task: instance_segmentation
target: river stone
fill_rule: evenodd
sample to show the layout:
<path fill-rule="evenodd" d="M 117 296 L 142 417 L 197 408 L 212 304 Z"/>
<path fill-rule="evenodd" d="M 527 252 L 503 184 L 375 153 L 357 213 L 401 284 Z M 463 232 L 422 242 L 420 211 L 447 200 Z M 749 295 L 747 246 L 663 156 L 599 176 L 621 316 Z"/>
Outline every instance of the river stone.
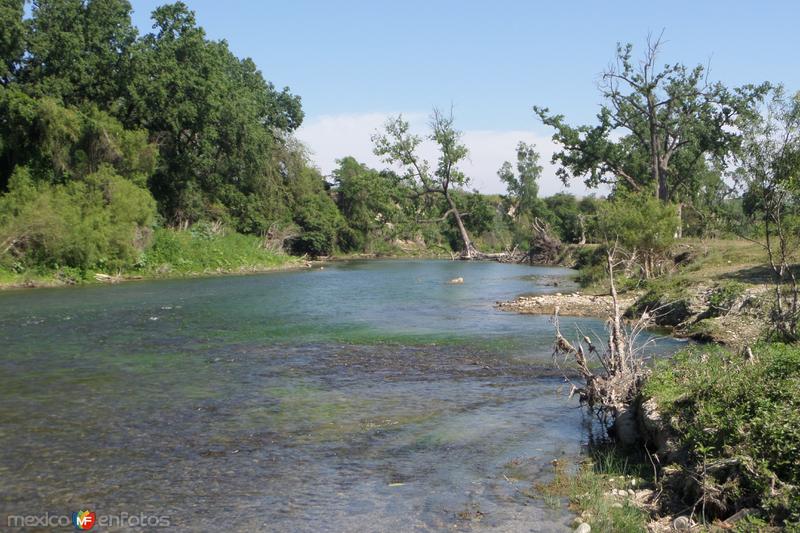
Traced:
<path fill-rule="evenodd" d="M 656 446 L 656 452 L 661 461 L 667 463 L 675 461 L 679 452 L 678 441 L 670 425 L 661 415 L 657 402 L 651 398 L 641 404 L 638 412 L 640 424 L 646 440 L 652 443 Z"/>
<path fill-rule="evenodd" d="M 674 530 L 681 531 L 687 531 L 691 529 L 691 523 L 688 517 L 680 516 L 674 520 L 672 525 Z"/>
<path fill-rule="evenodd" d="M 617 416 L 614 422 L 614 428 L 618 441 L 625 446 L 629 446 L 636 443 L 639 436 L 636 414 L 634 410 L 630 407 L 624 407 L 618 410 Z"/>
<path fill-rule="evenodd" d="M 591 526 L 587 523 L 582 523 L 573 531 L 576 533 L 590 533 L 591 531 Z"/>

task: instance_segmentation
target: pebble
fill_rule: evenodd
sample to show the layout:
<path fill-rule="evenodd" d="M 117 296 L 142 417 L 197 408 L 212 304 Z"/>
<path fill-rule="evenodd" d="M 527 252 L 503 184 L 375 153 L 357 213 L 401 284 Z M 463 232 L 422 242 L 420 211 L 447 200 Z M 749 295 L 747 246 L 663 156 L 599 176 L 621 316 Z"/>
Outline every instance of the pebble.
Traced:
<path fill-rule="evenodd" d="M 690 519 L 684 516 L 680 516 L 674 520 L 672 525 L 674 530 L 681 531 L 687 531 L 691 529 L 691 524 Z"/>
<path fill-rule="evenodd" d="M 590 533 L 591 531 L 591 526 L 587 523 L 582 523 L 573 531 L 576 533 Z"/>

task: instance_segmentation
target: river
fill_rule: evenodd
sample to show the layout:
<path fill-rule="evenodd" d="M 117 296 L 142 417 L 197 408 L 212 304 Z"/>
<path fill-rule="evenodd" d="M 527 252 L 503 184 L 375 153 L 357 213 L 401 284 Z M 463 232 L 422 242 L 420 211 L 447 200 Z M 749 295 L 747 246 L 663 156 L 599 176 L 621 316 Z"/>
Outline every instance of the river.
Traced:
<path fill-rule="evenodd" d="M 550 364 L 553 329 L 547 317 L 525 316 L 495 310 L 494 303 L 520 294 L 564 290 L 569 270 L 478 262 L 392 260 L 332 263 L 320 269 L 259 275 L 126 283 L 113 286 L 7 291 L 0 295 L 0 519 L 10 514 L 64 514 L 87 508 L 101 515 L 143 515 L 164 517 L 175 531 L 408 531 L 431 530 L 565 531 L 570 514 L 524 494 L 534 481 L 547 478 L 552 459 L 579 455 L 590 425 Z M 599 320 L 562 318 L 562 332 L 603 330 Z M 676 341 L 664 340 L 659 349 L 668 351 Z M 463 285 L 447 284 L 454 277 L 464 277 Z M 563 279 L 557 289 L 549 283 L 554 276 Z"/>

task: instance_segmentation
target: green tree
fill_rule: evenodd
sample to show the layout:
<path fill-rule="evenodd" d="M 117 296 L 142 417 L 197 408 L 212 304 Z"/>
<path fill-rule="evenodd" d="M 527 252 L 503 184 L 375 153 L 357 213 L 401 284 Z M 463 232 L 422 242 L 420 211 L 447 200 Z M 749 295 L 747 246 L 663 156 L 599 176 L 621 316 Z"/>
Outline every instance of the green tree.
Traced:
<path fill-rule="evenodd" d="M 0 6 L 0 85 L 6 86 L 14 79 L 22 59 L 24 50 L 25 26 L 23 21 L 24 11 L 24 0 L 5 0 Z"/>
<path fill-rule="evenodd" d="M 351 157 L 346 157 L 338 161 L 339 167 L 333 171 L 336 188 L 338 207 L 351 231 L 349 241 L 344 244 L 345 251 L 368 250 L 372 247 L 372 236 L 379 233 L 396 224 L 401 216 L 400 200 L 397 195 L 403 192 L 398 188 L 397 177 L 391 173 L 378 171 L 367 167 Z"/>
<path fill-rule="evenodd" d="M 69 106 L 89 102 L 110 110 L 120 103 L 125 94 L 131 66 L 130 59 L 137 32 L 131 21 L 131 7 L 128 0 L 35 0 L 28 26 L 26 52 L 19 77 L 30 95 L 56 97 Z"/>
<path fill-rule="evenodd" d="M 536 210 L 539 205 L 538 198 L 539 186 L 538 182 L 541 177 L 542 168 L 539 164 L 540 156 L 536 150 L 534 145 L 530 145 L 523 142 L 519 142 L 517 149 L 516 174 L 511 162 L 505 161 L 498 172 L 499 179 L 505 184 L 509 201 L 509 211 L 513 212 L 512 218 L 516 223 L 526 216 L 530 218 L 536 215 Z"/>
<path fill-rule="evenodd" d="M 659 260 L 663 258 L 674 241 L 675 231 L 679 223 L 676 206 L 672 204 L 665 204 L 648 193 L 635 193 L 618 196 L 611 201 L 603 203 L 599 208 L 597 218 L 597 234 L 608 248 L 619 247 L 628 255 L 628 265 L 638 264 L 644 277 L 651 278 L 659 273 Z"/>
<path fill-rule="evenodd" d="M 409 123 L 399 116 L 389 120 L 386 125 L 384 133 L 374 135 L 372 139 L 375 146 L 374 153 L 383 158 L 386 163 L 402 165 L 404 172 L 402 177 L 414 195 L 430 197 L 436 195 L 443 197 L 447 205 L 447 210 L 441 219 L 445 220 L 452 215 L 458 229 L 462 248 L 461 256 L 468 260 L 481 255 L 473 244 L 453 195 L 453 189 L 465 186 L 469 179 L 458 168 L 458 164 L 467 157 L 468 150 L 461 142 L 461 132 L 454 128 L 454 119 L 452 113 L 445 115 L 435 108 L 430 121 L 431 133 L 429 137 L 439 148 L 439 156 L 435 169 L 431 170 L 431 164 L 419 155 L 418 148 L 422 142 L 422 138 L 411 133 Z"/>
<path fill-rule="evenodd" d="M 64 106 L 52 98 L 33 98 L 14 88 L 0 88 L 0 104 L 7 113 L 3 132 L 2 161 L 13 161 L 13 166 L 3 169 L 11 174 L 5 181 L 5 194 L 0 195 L 0 263 L 37 266 L 115 269 L 133 264 L 147 242 L 155 214 L 155 203 L 145 185 L 156 167 L 157 148 L 149 142 L 145 130 L 126 130 L 115 118 L 93 106 L 86 106 L 83 111 Z M 13 157 L 8 157 L 7 150 L 15 152 Z"/>
<path fill-rule="evenodd" d="M 243 231 L 264 231 L 275 221 L 288 218 L 284 213 L 256 212 L 259 203 L 279 210 L 280 197 L 286 193 L 287 169 L 293 166 L 294 150 L 287 136 L 301 124 L 303 116 L 299 97 L 290 94 L 288 90 L 278 91 L 266 81 L 250 59 L 240 60 L 231 53 L 226 42 L 207 41 L 203 30 L 196 23 L 194 13 L 182 2 L 160 7 L 153 12 L 154 30 L 139 41 L 133 55 L 133 74 L 125 116 L 129 125 L 146 128 L 158 142 L 161 154 L 161 164 L 150 181 L 150 187 L 159 202 L 162 213 L 171 222 L 192 222 L 206 218 L 234 217 L 237 228 Z"/>
<path fill-rule="evenodd" d="M 564 148 L 553 155 L 553 161 L 562 165 L 558 172 L 565 184 L 573 177 L 586 176 L 585 183 L 591 188 L 603 183 L 631 191 L 650 191 L 663 202 L 674 202 L 689 199 L 696 188 L 697 167 L 711 160 L 722 166 L 726 157 L 737 147 L 738 137 L 733 127 L 738 117 L 751 113 L 755 101 L 766 91 L 766 84 L 758 87 L 748 86 L 731 90 L 719 83 L 708 83 L 706 69 L 701 64 L 691 69 L 681 64 L 668 65 L 660 70 L 657 63 L 662 41 L 660 37 L 649 41 L 642 61 L 635 62 L 632 57 L 632 45 L 618 45 L 615 64 L 603 73 L 600 93 L 605 101 L 598 116 L 599 124 L 574 127 L 567 125 L 562 115 L 551 114 L 547 108 L 534 107 L 535 111 L 544 124 L 555 128 L 554 140 Z"/>
<path fill-rule="evenodd" d="M 743 146 L 737 159 L 738 165 L 735 176 L 739 184 L 745 189 L 744 210 L 750 224 L 754 223 L 759 227 L 763 245 L 774 278 L 775 300 L 772 321 L 779 336 L 792 341 L 800 340 L 800 290 L 797 279 L 796 265 L 800 258 L 800 156 L 800 92 L 790 96 L 780 87 L 776 87 L 770 95 L 760 114 L 742 125 Z"/>

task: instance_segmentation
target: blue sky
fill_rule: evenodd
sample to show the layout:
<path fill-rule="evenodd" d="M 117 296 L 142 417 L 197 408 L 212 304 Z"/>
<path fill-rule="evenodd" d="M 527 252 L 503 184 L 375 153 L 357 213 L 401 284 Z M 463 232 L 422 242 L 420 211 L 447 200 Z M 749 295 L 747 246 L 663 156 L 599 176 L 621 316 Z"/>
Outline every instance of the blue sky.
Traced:
<path fill-rule="evenodd" d="M 441 0 L 390 2 L 187 0 L 211 39 L 226 39 L 236 55 L 252 57 L 268 79 L 281 87 L 287 85 L 302 98 L 307 122 L 297 136 L 309 144 L 313 158 L 324 172 L 329 172 L 336 158 L 350 153 L 377 166 L 370 153 L 369 134 L 391 113 L 404 112 L 422 131 L 430 108 L 454 106 L 458 126 L 465 131 L 465 140 L 475 142 L 468 168 L 478 189 L 497 193 L 501 188 L 494 174 L 502 160 L 512 158 L 515 139 L 536 142 L 547 160 L 552 149 L 547 129 L 536 121 L 530 107 L 541 104 L 566 115 L 574 123 L 591 121 L 600 102 L 596 87 L 597 76 L 612 59 L 617 41 L 642 45 L 648 33 L 665 31 L 664 60 L 690 64 L 711 62 L 712 78 L 734 85 L 767 80 L 785 83 L 790 90 L 800 90 L 800 3 L 791 1 L 738 2 L 734 1 L 609 2 L 459 1 Z M 149 13 L 163 1 L 133 0 L 134 21 L 143 33 L 150 30 Z M 548 164 L 543 181 L 543 192 L 551 193 L 561 189 Z M 578 186 L 572 192 L 585 193 Z"/>

